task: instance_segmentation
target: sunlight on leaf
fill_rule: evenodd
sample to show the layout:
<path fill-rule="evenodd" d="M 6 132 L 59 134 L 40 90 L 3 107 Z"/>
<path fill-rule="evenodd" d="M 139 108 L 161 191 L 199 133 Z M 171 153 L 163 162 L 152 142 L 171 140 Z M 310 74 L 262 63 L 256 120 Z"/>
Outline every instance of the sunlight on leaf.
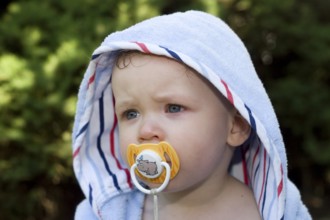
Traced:
<path fill-rule="evenodd" d="M 62 42 L 62 43 L 59 47 L 54 54 L 49 55 L 49 56 L 43 67 L 45 75 L 49 79 L 55 77 L 58 73 L 56 72 L 61 62 L 64 62 L 68 60 L 73 60 L 77 58 L 80 51 L 82 50 L 78 48 L 77 40 L 70 40 L 68 41 Z"/>
<path fill-rule="evenodd" d="M 72 96 L 68 98 L 67 98 L 64 105 L 64 109 L 63 109 L 66 114 L 72 116 L 74 116 L 76 108 L 77 97 L 76 96 Z"/>
<path fill-rule="evenodd" d="M 137 18 L 139 21 L 142 20 L 155 16 L 156 16 L 158 11 L 150 5 L 148 0 L 138 0 L 137 3 L 140 6 L 138 7 L 136 12 Z"/>
<path fill-rule="evenodd" d="M 7 54 L 0 57 L 0 82 L 1 88 L 0 93 L 3 98 L 0 102 L 2 104 L 8 103 L 11 99 L 11 93 L 14 91 L 25 90 L 31 88 L 34 84 L 34 75 L 31 70 L 28 69 L 26 61 L 17 57 L 17 56 L 11 54 Z"/>
<path fill-rule="evenodd" d="M 219 14 L 219 10 L 218 1 L 216 0 L 206 0 L 202 2 L 205 6 L 207 12 L 213 14 L 213 15 L 217 15 Z"/>

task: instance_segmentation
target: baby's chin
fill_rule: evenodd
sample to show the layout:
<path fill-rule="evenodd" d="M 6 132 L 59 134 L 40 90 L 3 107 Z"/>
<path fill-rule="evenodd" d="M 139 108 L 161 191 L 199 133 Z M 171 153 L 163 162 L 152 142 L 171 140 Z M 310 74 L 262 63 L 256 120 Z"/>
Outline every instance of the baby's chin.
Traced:
<path fill-rule="evenodd" d="M 172 181 L 171 179 L 169 183 L 167 186 L 161 193 L 173 193 L 178 192 L 182 190 L 184 190 L 185 189 L 179 186 L 178 185 L 177 181 L 175 181 L 175 177 Z M 150 188 L 148 189 L 153 189 L 158 188 L 162 185 L 161 184 L 148 182 L 147 181 L 143 181 L 144 184 Z"/>

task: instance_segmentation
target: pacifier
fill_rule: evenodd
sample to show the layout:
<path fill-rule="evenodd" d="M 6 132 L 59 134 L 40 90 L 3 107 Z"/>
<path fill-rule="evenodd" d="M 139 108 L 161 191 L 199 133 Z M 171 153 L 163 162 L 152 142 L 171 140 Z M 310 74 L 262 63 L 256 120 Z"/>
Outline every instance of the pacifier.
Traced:
<path fill-rule="evenodd" d="M 161 142 L 157 144 L 150 143 L 138 145 L 132 144 L 129 145 L 127 151 L 127 160 L 130 167 L 130 172 L 133 182 L 138 189 L 143 192 L 149 194 L 155 194 L 165 189 L 171 179 L 175 177 L 179 171 L 180 165 L 179 159 L 177 154 L 173 147 L 167 142 Z M 142 187 L 136 179 L 137 174 L 141 180 L 153 183 L 163 184 L 159 188 L 148 190 Z"/>

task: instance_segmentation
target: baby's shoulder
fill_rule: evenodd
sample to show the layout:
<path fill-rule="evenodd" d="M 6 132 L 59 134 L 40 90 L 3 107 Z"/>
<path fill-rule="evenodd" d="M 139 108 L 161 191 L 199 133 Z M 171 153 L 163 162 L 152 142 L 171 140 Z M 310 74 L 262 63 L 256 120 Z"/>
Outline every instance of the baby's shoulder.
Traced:
<path fill-rule="evenodd" d="M 228 213 L 232 213 L 230 219 L 245 219 L 250 220 L 248 219 L 254 220 L 261 219 L 258 207 L 255 198 L 251 189 L 247 186 L 241 182 L 233 178 L 232 178 L 231 182 L 226 193 L 227 202 L 226 205 L 228 209 Z"/>

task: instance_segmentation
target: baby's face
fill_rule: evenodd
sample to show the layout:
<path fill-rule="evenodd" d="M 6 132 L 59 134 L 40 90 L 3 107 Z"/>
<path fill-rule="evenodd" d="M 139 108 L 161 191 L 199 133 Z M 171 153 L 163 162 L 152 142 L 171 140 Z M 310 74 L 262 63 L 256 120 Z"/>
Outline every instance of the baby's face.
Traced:
<path fill-rule="evenodd" d="M 125 58 L 129 60 L 128 66 L 121 68 L 115 67 L 112 76 L 112 85 L 115 102 L 115 109 L 118 120 L 121 150 L 122 156 L 126 159 L 126 149 L 129 144 L 156 143 L 163 141 L 170 143 L 176 150 L 180 159 L 181 167 L 179 173 L 169 184 L 167 191 L 175 192 L 185 190 L 215 178 L 217 181 L 226 175 L 227 168 L 224 164 L 231 160 L 231 148 L 226 144 L 232 121 L 232 115 L 222 102 L 217 93 L 194 72 L 183 65 L 169 58 L 134 53 Z M 119 60 L 119 65 L 124 61 Z"/>

